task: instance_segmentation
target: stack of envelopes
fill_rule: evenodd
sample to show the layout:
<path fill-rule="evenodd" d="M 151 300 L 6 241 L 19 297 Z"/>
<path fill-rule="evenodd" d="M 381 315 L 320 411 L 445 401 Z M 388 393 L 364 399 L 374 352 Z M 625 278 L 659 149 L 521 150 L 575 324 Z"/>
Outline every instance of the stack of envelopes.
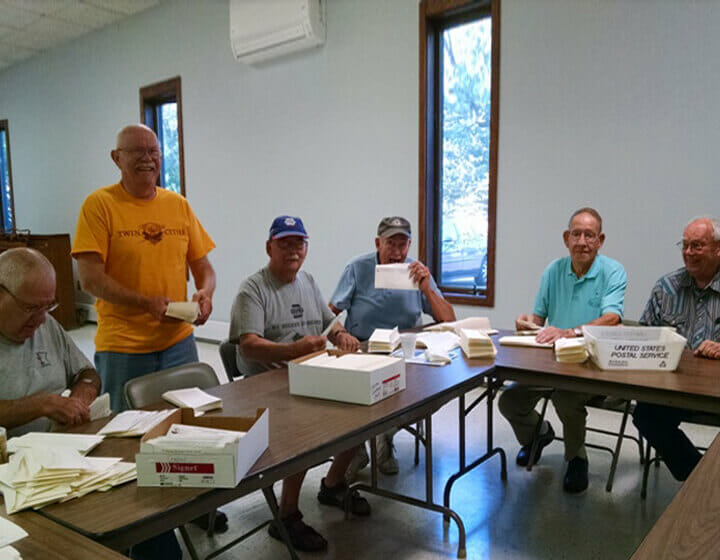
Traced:
<path fill-rule="evenodd" d="M 583 363 L 588 357 L 587 348 L 583 337 L 577 338 L 562 338 L 557 340 L 554 345 L 555 351 L 555 357 L 558 362 L 569 363 Z"/>
<path fill-rule="evenodd" d="M 98 431 L 98 435 L 113 437 L 131 437 L 142 436 L 173 413 L 174 409 L 155 411 L 130 410 L 119 413 L 101 429 Z"/>
<path fill-rule="evenodd" d="M 475 329 L 460 329 L 460 345 L 463 351 L 468 358 L 492 358 L 496 355 L 497 351 L 490 337 L 483 331 Z"/>
<path fill-rule="evenodd" d="M 31 507 L 39 508 L 54 502 L 70 500 L 96 490 L 103 491 L 136 478 L 134 463 L 122 463 L 120 458 L 84 457 L 75 450 L 65 447 L 50 448 L 46 447 L 23 448 L 13 455 L 7 464 L 0 466 L 0 489 L 3 494 L 7 514 Z"/>
<path fill-rule="evenodd" d="M 14 453 L 24 448 L 40 448 L 45 447 L 54 448 L 61 447 L 67 449 L 72 449 L 78 452 L 82 455 L 85 455 L 102 442 L 104 438 L 103 435 L 38 432 L 30 432 L 20 436 L 14 437 L 8 440 L 8 452 Z"/>
<path fill-rule="evenodd" d="M 400 335 L 397 327 L 390 329 L 375 329 L 369 340 L 368 348 L 368 352 L 373 353 L 390 353 L 400 346 Z"/>
<path fill-rule="evenodd" d="M 21 559 L 21 555 L 15 548 L 10 545 L 19 540 L 28 536 L 26 531 L 14 523 L 0 516 L 0 560 L 12 560 Z"/>

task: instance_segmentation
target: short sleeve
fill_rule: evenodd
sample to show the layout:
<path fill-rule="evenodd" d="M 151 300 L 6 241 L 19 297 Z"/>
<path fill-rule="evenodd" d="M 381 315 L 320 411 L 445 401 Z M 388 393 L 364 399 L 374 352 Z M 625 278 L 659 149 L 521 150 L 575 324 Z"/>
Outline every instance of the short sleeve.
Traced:
<path fill-rule="evenodd" d="M 204 257 L 215 248 L 215 244 L 194 213 L 190 205 L 186 202 L 189 226 L 188 236 L 189 242 L 187 258 L 189 263 Z"/>
<path fill-rule="evenodd" d="M 356 281 L 353 266 L 349 263 L 345 268 L 340 278 L 337 286 L 331 298 L 330 303 L 338 309 L 342 310 L 349 309 L 356 289 Z"/>
<path fill-rule="evenodd" d="M 100 255 L 104 263 L 107 257 L 111 232 L 108 214 L 104 210 L 97 194 L 91 194 L 85 201 L 82 206 L 79 215 L 71 254 L 74 256 L 84 253 L 96 253 Z"/>
<path fill-rule="evenodd" d="M 422 309 L 425 314 L 432 316 L 436 319 L 433 314 L 432 308 L 429 301 L 425 295 L 420 292 L 422 303 Z M 441 293 L 438 288 L 434 278 L 430 275 L 430 281 L 431 289 L 435 292 L 441 297 L 443 297 Z"/>
<path fill-rule="evenodd" d="M 657 282 L 652 291 L 643 313 L 638 324 L 650 326 L 662 326 L 663 324 L 661 312 L 662 306 L 662 287 L 659 281 Z"/>
<path fill-rule="evenodd" d="M 324 299 L 317 284 L 312 276 L 309 276 L 312 285 L 314 296 L 321 314 L 322 316 L 323 330 L 334 320 L 335 316 Z"/>
<path fill-rule="evenodd" d="M 55 347 L 54 353 L 61 358 L 64 367 L 65 381 L 65 386 L 70 387 L 73 383 L 78 373 L 90 369 L 95 369 L 93 365 L 81 350 L 77 346 L 72 339 L 53 317 L 48 316 L 47 321 L 52 333 L 52 337 L 50 339 Z"/>
<path fill-rule="evenodd" d="M 604 294 L 603 293 L 601 304 L 601 315 L 608 313 L 612 313 L 616 314 L 621 318 L 623 317 L 624 307 L 624 299 L 626 288 L 626 273 L 624 267 L 619 265 L 610 273 Z"/>
<path fill-rule="evenodd" d="M 256 334 L 262 337 L 265 332 L 265 314 L 264 309 L 257 286 L 251 283 L 246 281 L 235 298 L 231 312 L 231 319 L 229 337 L 230 341 L 238 340 L 243 334 Z"/>
<path fill-rule="evenodd" d="M 533 308 L 533 314 L 539 317 L 547 318 L 549 313 L 550 285 L 551 268 L 552 264 L 545 269 L 542 275 L 539 288 L 535 300 Z"/>

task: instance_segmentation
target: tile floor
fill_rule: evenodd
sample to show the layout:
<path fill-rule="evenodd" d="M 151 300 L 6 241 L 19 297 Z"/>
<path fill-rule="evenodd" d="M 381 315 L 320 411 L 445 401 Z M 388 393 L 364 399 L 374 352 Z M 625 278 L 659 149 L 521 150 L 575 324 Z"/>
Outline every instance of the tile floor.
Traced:
<path fill-rule="evenodd" d="M 663 465 L 651 473 L 647 501 L 640 500 L 641 469 L 636 445 L 625 442 L 612 493 L 607 493 L 604 488 L 610 462 L 609 453 L 590 449 L 590 489 L 581 495 L 571 496 L 561 491 L 564 467 L 561 442 L 555 442 L 545 449 L 541 462 L 529 473 L 513 464 L 518 447 L 507 422 L 496 412 L 495 444 L 505 448 L 508 455 L 508 482 L 502 485 L 499 475 L 499 459 L 493 459 L 458 481 L 453 489 L 451 505 L 464 521 L 467 533 L 467 559 L 513 560 L 538 559 L 543 560 L 628 559 L 680 487 Z M 331 542 L 326 554 L 300 554 L 306 558 L 374 560 L 392 558 L 396 560 L 443 560 L 456 558 L 457 531 L 453 524 L 445 537 L 441 515 L 373 496 L 368 497 L 374 511 L 369 518 L 344 520 L 342 511 L 318 504 L 316 494 L 327 465 L 309 471 L 303 488 L 301 507 L 306 520 Z M 457 403 L 452 401 L 433 416 L 435 499 L 441 501 L 444 482 L 457 468 Z M 260 492 L 222 507 L 228 516 L 231 530 L 210 540 L 192 526 L 189 530 L 200 553 L 207 553 L 268 518 L 269 513 Z M 424 498 L 424 465 L 413 466 L 413 438 L 402 431 L 395 439 L 401 474 L 394 476 L 381 476 L 381 485 Z M 283 545 L 260 532 L 219 557 L 224 560 L 237 559 L 272 560 L 290 557 Z M 468 422 L 469 456 L 482 453 L 485 445 L 485 408 L 480 406 Z M 200 359 L 210 364 L 222 378 L 226 379 L 215 344 L 199 342 Z M 589 424 L 612 429 L 619 427 L 620 415 L 592 409 Z M 81 349 L 92 357 L 94 326 L 88 325 L 71 333 Z M 717 430 L 692 425 L 688 430 L 696 444 L 709 444 Z M 608 437 L 591 433 L 588 440 L 607 444 Z M 558 432 L 559 422 L 551 409 L 549 417 Z M 361 479 L 370 477 L 367 469 L 361 472 Z"/>

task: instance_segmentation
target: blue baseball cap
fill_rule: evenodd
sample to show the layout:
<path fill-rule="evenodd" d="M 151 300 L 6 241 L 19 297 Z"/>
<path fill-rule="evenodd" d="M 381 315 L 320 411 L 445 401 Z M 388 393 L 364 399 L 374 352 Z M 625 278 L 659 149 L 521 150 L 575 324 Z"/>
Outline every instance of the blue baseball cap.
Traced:
<path fill-rule="evenodd" d="M 277 239 L 290 236 L 300 236 L 307 240 L 308 236 L 302 221 L 299 217 L 287 216 L 279 216 L 273 220 L 272 224 L 269 231 L 269 240 Z"/>

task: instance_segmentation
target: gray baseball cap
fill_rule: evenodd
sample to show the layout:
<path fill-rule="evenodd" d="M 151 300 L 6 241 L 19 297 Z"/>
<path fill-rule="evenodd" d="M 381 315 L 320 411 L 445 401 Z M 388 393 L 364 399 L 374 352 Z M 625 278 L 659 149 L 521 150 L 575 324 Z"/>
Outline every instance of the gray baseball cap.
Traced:
<path fill-rule="evenodd" d="M 382 219 L 378 226 L 377 233 L 378 237 L 386 238 L 398 234 L 402 234 L 411 239 L 411 226 L 409 221 L 404 218 L 396 216 L 392 217 L 386 217 Z"/>

